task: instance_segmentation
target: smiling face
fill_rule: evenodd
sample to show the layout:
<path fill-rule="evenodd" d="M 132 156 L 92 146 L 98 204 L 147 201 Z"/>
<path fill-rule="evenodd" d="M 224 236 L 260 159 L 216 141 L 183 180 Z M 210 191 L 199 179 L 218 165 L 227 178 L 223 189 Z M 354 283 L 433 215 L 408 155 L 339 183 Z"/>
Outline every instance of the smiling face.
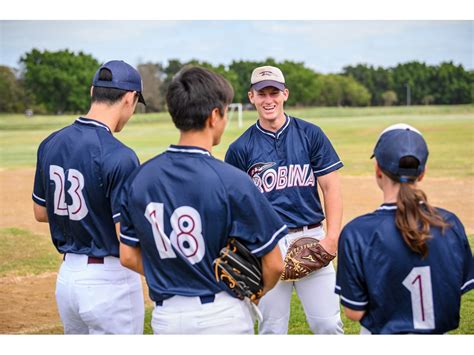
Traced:
<path fill-rule="evenodd" d="M 255 105 L 260 120 L 270 124 L 273 124 L 280 120 L 284 121 L 285 117 L 284 112 L 284 104 L 288 98 L 289 92 L 286 88 L 282 91 L 274 87 L 269 86 L 257 91 L 252 89 L 248 94 L 250 102 Z"/>

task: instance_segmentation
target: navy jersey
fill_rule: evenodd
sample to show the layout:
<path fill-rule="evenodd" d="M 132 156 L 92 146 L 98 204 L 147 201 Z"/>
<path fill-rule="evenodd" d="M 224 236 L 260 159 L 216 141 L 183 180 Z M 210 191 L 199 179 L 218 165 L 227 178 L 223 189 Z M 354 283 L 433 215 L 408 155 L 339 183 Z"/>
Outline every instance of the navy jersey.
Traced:
<path fill-rule="evenodd" d="M 116 139 L 105 124 L 94 120 L 80 117 L 71 125 L 53 133 L 42 142 L 38 149 L 33 195 L 34 202 L 46 207 L 53 242 L 59 253 L 72 253 L 98 257 L 111 256 L 119 256 L 119 245 L 114 224 L 120 220 L 120 202 L 119 193 L 125 180 L 140 163 L 134 152 Z"/>
<path fill-rule="evenodd" d="M 143 257 L 144 271 L 152 300 L 159 301 L 176 295 L 187 296 L 205 296 L 223 291 L 215 279 L 212 263 L 226 243 L 229 237 L 236 237 L 257 257 L 263 256 L 272 250 L 281 238 L 286 235 L 287 229 L 266 199 L 259 193 L 249 177 L 237 169 L 212 157 L 208 151 L 196 147 L 176 146 L 171 145 L 166 152 L 152 159 L 140 167 L 125 184 L 122 195 L 121 242 L 131 246 L 140 246 Z"/>
<path fill-rule="evenodd" d="M 282 128 L 276 132 L 266 131 L 258 122 L 245 131 L 236 141 L 231 144 L 226 154 L 225 161 L 230 164 L 246 172 L 252 179 L 261 192 L 266 196 L 285 223 L 291 228 L 299 227 L 320 222 L 324 219 L 324 214 L 322 209 L 317 187 L 317 177 L 324 175 L 341 168 L 343 165 L 328 138 L 318 126 L 294 117 L 286 116 L 286 121 Z"/>
<path fill-rule="evenodd" d="M 367 311 L 360 323 L 372 333 L 444 333 L 458 327 L 461 295 L 474 287 L 474 266 L 471 250 L 462 224 L 455 215 L 445 210 L 436 209 L 450 226 L 442 234 L 439 228 L 431 228 L 432 239 L 428 241 L 428 256 L 424 259 L 407 246 L 395 224 L 396 204 L 384 204 L 375 212 L 358 217 L 345 226 L 341 234 L 339 244 L 336 291 L 341 297 L 341 303 L 350 309 Z"/>

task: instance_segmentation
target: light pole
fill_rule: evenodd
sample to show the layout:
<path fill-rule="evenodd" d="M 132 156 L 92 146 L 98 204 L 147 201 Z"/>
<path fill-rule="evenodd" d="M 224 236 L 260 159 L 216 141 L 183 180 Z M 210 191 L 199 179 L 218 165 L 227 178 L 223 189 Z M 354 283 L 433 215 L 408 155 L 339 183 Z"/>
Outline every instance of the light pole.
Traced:
<path fill-rule="evenodd" d="M 406 103 L 407 106 L 410 106 L 411 101 L 410 92 L 410 87 L 408 83 L 405 83 L 406 88 L 407 92 Z"/>

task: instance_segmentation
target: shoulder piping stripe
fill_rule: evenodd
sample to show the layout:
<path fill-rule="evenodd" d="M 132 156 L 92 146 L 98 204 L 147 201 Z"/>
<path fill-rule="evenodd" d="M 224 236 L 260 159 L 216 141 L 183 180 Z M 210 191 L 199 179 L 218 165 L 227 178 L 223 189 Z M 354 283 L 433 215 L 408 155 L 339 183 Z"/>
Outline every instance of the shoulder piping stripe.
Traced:
<path fill-rule="evenodd" d="M 121 213 L 117 213 L 112 216 L 113 218 L 117 217 L 121 215 Z"/>
<path fill-rule="evenodd" d="M 317 171 L 313 171 L 314 173 L 318 173 L 329 169 L 339 164 L 342 164 L 342 161 L 339 161 L 323 169 Z"/>
<path fill-rule="evenodd" d="M 85 121 L 79 118 L 75 121 L 88 125 L 93 125 L 104 128 L 105 129 L 109 132 L 111 132 L 109 128 L 105 125 L 94 121 Z"/>
<path fill-rule="evenodd" d="M 287 228 L 286 224 L 285 224 L 276 232 L 274 234 L 268 242 L 262 246 L 250 252 L 253 254 L 257 253 L 262 250 L 264 249 L 273 242 L 274 239 L 286 228 Z"/>
<path fill-rule="evenodd" d="M 341 290 L 341 287 L 339 285 L 335 285 L 335 287 L 337 290 Z"/>
<path fill-rule="evenodd" d="M 33 193 L 32 195 L 34 195 L 32 196 L 39 200 L 43 202 L 46 202 L 46 200 L 42 198 L 39 197 Z"/>
<path fill-rule="evenodd" d="M 122 238 L 136 242 L 139 242 L 139 239 L 131 237 L 126 236 L 121 233 L 120 232 L 120 237 Z"/>
<path fill-rule="evenodd" d="M 461 291 L 465 289 L 466 287 L 467 289 L 467 286 L 473 283 L 474 283 L 474 279 L 472 279 L 468 281 L 461 287 Z"/>
<path fill-rule="evenodd" d="M 364 302 L 359 302 L 348 299 L 345 297 L 341 295 L 340 294 L 341 299 L 347 302 L 348 303 L 359 306 L 363 306 L 368 304 L 368 301 Z"/>
<path fill-rule="evenodd" d="M 179 149 L 170 147 L 166 150 L 169 151 L 174 152 L 191 153 L 197 153 L 210 156 L 212 155 L 207 151 L 196 149 Z"/>

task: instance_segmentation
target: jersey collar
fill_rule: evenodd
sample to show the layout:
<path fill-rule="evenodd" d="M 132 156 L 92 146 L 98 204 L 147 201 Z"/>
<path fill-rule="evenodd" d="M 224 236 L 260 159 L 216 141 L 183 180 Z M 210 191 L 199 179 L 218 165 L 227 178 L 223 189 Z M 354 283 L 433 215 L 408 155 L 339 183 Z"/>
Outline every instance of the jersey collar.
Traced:
<path fill-rule="evenodd" d="M 396 210 L 397 208 L 397 207 L 396 203 L 383 203 L 377 210 L 377 211 L 386 210 Z"/>
<path fill-rule="evenodd" d="M 103 123 L 92 119 L 82 117 L 78 117 L 75 122 L 80 124 L 84 124 L 84 125 L 100 127 L 106 129 L 110 134 L 111 132 L 111 131 L 109 127 Z"/>
<path fill-rule="evenodd" d="M 264 129 L 260 124 L 258 120 L 255 127 L 264 134 L 270 136 L 275 139 L 279 139 L 280 135 L 286 130 L 290 123 L 291 118 L 285 113 L 286 120 L 285 123 L 278 131 L 274 132 Z"/>
<path fill-rule="evenodd" d="M 168 147 L 167 152 L 180 153 L 203 154 L 201 155 L 204 155 L 211 156 L 210 152 L 202 148 L 193 146 L 192 146 L 171 145 Z"/>

